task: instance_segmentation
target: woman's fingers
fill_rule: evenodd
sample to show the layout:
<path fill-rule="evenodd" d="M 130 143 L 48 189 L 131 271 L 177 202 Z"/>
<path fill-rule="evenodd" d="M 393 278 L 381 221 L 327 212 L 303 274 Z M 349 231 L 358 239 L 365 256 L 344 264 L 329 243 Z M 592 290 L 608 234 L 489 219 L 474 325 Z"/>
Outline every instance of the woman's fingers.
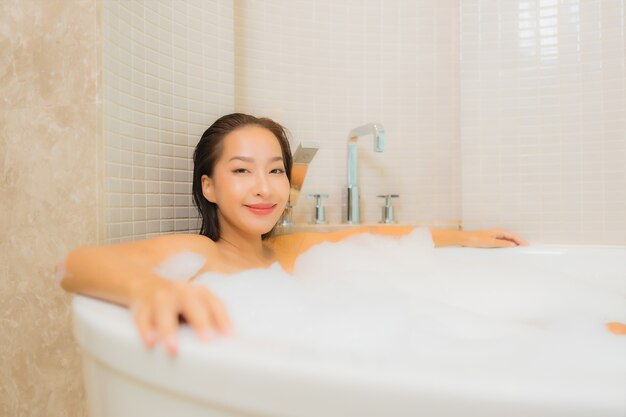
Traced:
<path fill-rule="evenodd" d="M 188 322 L 194 329 L 201 339 L 209 339 L 209 329 L 214 328 L 224 334 L 230 334 L 230 324 L 224 304 L 206 288 L 199 286 L 186 284 L 182 284 L 186 294 L 184 298 L 183 313 Z"/>
<path fill-rule="evenodd" d="M 154 329 L 154 323 L 152 317 L 151 310 L 142 305 L 137 306 L 133 307 L 135 323 L 141 338 L 147 347 L 151 348 L 155 345 L 156 341 L 156 333 Z"/>
<path fill-rule="evenodd" d="M 515 243 L 517 245 L 523 246 L 527 246 L 528 242 L 522 238 L 506 230 L 498 229 L 493 229 L 493 236 L 498 239 L 504 240 Z"/>
<path fill-rule="evenodd" d="M 173 301 L 170 296 L 161 296 L 155 298 L 155 315 L 157 330 L 160 338 L 163 342 L 167 351 L 172 355 L 176 353 L 178 348 L 177 332 L 178 328 L 178 316 L 179 310 Z"/>
<path fill-rule="evenodd" d="M 232 332 L 231 324 L 228 316 L 226 308 L 222 302 L 207 289 L 201 288 L 203 296 L 204 296 L 207 304 L 211 310 L 212 314 L 216 327 L 219 331 L 225 335 L 230 335 Z"/>
<path fill-rule="evenodd" d="M 492 247 L 499 247 L 497 248 L 512 247 L 517 246 L 516 242 L 510 240 L 497 237 L 492 240 L 491 248 Z"/>
<path fill-rule="evenodd" d="M 206 288 L 185 283 L 178 283 L 165 289 L 161 288 L 139 300 L 131 307 L 134 315 L 134 320 L 141 338 L 146 346 L 150 348 L 154 346 L 158 340 L 162 341 L 167 352 L 173 355 L 178 351 L 178 341 L 177 334 L 180 314 L 194 330 L 201 340 L 208 340 L 210 336 L 210 329 L 214 328 L 224 334 L 230 334 L 230 323 L 224 304 Z"/>
<path fill-rule="evenodd" d="M 529 243 L 520 237 L 512 233 L 505 230 L 496 228 L 482 231 L 470 232 L 466 232 L 467 240 L 468 243 L 463 246 L 466 246 L 484 248 L 502 248 L 518 246 L 525 246 Z"/>
<path fill-rule="evenodd" d="M 200 298 L 196 292 L 189 292 L 190 288 L 184 297 L 182 308 L 182 313 L 188 323 L 195 331 L 199 339 L 204 340 L 210 340 L 210 327 L 214 326 L 214 321 L 212 317 L 211 310 L 206 306 L 201 297 Z"/>

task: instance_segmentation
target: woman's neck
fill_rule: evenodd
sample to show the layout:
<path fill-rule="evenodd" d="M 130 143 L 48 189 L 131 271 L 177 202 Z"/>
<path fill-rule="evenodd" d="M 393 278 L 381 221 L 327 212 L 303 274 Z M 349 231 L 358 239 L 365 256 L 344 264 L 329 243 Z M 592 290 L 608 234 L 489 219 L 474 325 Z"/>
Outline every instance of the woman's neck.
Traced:
<path fill-rule="evenodd" d="M 273 250 L 263 243 L 261 235 L 244 235 L 228 228 L 223 228 L 220 233 L 220 238 L 216 243 L 222 253 L 227 260 L 237 267 L 256 267 L 267 266 L 275 261 Z"/>

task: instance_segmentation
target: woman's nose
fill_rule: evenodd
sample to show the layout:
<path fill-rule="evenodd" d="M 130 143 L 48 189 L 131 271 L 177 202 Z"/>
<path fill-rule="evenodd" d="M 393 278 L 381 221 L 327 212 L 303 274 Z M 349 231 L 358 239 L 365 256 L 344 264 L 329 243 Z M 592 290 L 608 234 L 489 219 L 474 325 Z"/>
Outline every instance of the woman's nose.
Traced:
<path fill-rule="evenodd" d="M 264 196 L 269 194 L 270 190 L 269 184 L 269 180 L 267 175 L 263 173 L 260 173 L 255 176 L 254 193 L 257 195 L 262 195 Z"/>

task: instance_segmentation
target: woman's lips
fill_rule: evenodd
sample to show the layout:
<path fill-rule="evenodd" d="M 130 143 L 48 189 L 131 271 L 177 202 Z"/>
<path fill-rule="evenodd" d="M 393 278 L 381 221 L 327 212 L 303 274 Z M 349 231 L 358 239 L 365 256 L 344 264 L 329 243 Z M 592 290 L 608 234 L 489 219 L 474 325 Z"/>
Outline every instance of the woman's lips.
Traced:
<path fill-rule="evenodd" d="M 253 213 L 259 215 L 265 215 L 269 214 L 273 211 L 276 206 L 276 204 L 254 204 L 250 205 L 245 205 L 246 208 Z"/>

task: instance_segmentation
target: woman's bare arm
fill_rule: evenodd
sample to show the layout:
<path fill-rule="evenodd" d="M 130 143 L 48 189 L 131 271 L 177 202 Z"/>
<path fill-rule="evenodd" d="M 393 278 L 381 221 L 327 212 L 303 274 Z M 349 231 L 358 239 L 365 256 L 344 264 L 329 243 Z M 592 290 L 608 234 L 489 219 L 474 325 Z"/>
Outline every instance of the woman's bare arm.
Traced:
<path fill-rule="evenodd" d="M 184 251 L 190 251 L 209 259 L 216 254 L 214 243 L 204 236 L 194 235 L 169 235 L 161 237 L 128 243 L 103 246 L 88 246 L 79 248 L 71 252 L 64 261 L 55 267 L 63 288 L 68 291 L 88 295 L 127 306 L 132 308 L 140 335 L 148 346 L 153 346 L 158 339 L 165 341 L 166 347 L 171 353 L 175 353 L 177 345 L 175 337 L 178 324 L 178 314 L 182 315 L 202 338 L 206 338 L 208 329 L 212 327 L 225 332 L 229 330 L 228 318 L 224 306 L 207 288 L 182 282 L 173 282 L 159 276 L 153 270 L 168 257 Z"/>

